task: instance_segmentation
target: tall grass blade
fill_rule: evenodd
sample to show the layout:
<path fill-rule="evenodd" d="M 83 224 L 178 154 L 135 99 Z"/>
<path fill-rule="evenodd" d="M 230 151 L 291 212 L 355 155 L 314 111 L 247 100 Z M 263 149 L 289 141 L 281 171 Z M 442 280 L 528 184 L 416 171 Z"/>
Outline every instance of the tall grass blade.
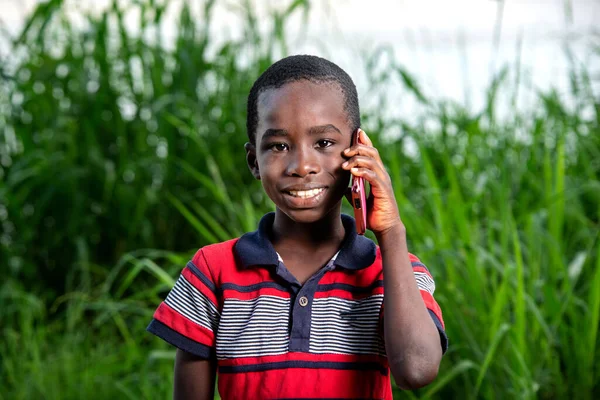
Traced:
<path fill-rule="evenodd" d="M 499 346 L 506 334 L 512 328 L 507 324 L 501 325 L 490 343 L 482 365 L 480 366 L 478 375 L 476 380 L 474 392 L 474 396 L 477 397 L 481 386 L 492 361 Z"/>

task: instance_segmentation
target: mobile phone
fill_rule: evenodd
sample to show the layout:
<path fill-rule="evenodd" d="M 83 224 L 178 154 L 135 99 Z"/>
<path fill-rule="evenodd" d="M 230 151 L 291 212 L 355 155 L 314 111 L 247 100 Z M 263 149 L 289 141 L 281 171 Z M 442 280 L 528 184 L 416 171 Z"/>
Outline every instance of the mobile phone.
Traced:
<path fill-rule="evenodd" d="M 360 177 L 352 176 L 352 185 L 351 189 L 352 205 L 353 206 L 357 232 L 360 235 L 364 235 L 366 230 L 366 220 L 367 216 L 365 188 L 364 178 Z M 358 129 L 353 136 L 352 144 L 355 145 L 359 143 L 359 133 L 360 129 Z"/>

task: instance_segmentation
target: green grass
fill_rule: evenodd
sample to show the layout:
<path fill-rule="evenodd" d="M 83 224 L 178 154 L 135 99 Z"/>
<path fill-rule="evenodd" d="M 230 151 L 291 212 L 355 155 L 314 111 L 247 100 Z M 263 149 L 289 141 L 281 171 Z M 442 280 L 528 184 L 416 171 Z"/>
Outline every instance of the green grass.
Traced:
<path fill-rule="evenodd" d="M 285 23 L 294 14 L 310 15 L 310 1 L 292 1 L 286 10 L 274 12 L 265 32 L 260 29 L 252 7 L 240 7 L 239 22 L 244 28 L 244 40 L 217 42 L 208 29 L 215 2 L 206 2 L 202 19 L 184 8 L 180 13 L 175 47 L 167 51 L 156 28 L 164 19 L 168 3 L 146 0 L 129 6 L 140 11 L 143 40 L 124 28 L 126 10 L 117 5 L 97 16 L 85 16 L 89 26 L 79 31 L 67 20 L 62 0 L 39 4 L 20 36 L 12 41 L 13 52 L 0 61 L 0 338 L 0 399 L 58 398 L 169 398 L 172 385 L 173 349 L 144 331 L 154 309 L 164 297 L 183 265 L 199 246 L 237 236 L 255 228 L 258 218 L 273 207 L 245 167 L 245 101 L 253 80 L 287 49 Z M 561 399 L 591 399 L 600 397 L 600 110 L 590 71 L 572 59 L 570 103 L 557 91 L 537 92 L 536 102 L 525 107 L 516 103 L 517 91 L 535 90 L 521 77 L 518 67 L 503 69 L 487 91 L 488 103 L 479 111 L 430 96 L 402 66 L 390 61 L 382 74 L 377 61 L 390 49 L 383 46 L 364 52 L 364 67 L 376 109 L 363 109 L 363 128 L 373 137 L 392 178 L 401 214 L 408 231 L 410 249 L 430 267 L 437 282 L 436 298 L 442 307 L 451 344 L 436 381 L 425 389 L 400 395 L 408 398 Z M 377 111 L 393 106 L 386 90 L 391 81 L 402 84 L 405 96 L 414 96 L 423 108 L 415 123 L 383 115 Z M 500 108 L 509 107 L 512 117 L 500 120 L 496 117 Z M 386 131 L 402 131 L 399 138 L 386 138 Z M 405 150 L 408 145 L 418 149 L 416 157 Z"/>

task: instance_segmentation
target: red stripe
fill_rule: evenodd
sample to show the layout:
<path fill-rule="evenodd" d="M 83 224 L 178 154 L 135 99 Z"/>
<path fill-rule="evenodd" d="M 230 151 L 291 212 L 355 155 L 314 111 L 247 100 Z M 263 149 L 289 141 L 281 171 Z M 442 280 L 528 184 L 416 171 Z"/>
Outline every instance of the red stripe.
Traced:
<path fill-rule="evenodd" d="M 280 398 L 370 398 L 392 400 L 390 374 L 384 375 L 379 371 L 339 370 L 335 369 L 288 368 L 241 374 L 220 374 L 218 381 L 219 392 L 223 400 L 246 398 L 257 399 Z"/>
<path fill-rule="evenodd" d="M 258 364 L 287 361 L 306 361 L 343 362 L 377 362 L 387 367 L 387 359 L 388 358 L 376 355 L 353 355 L 331 354 L 318 354 L 298 352 L 290 352 L 285 354 L 279 355 L 255 357 L 245 357 L 219 360 L 219 365 L 226 366 L 254 365 Z"/>
<path fill-rule="evenodd" d="M 376 265 L 376 262 L 363 270 L 355 271 L 348 271 L 340 268 L 326 273 L 319 282 L 320 285 L 339 283 L 347 284 L 355 286 L 364 287 L 371 285 L 374 282 L 382 279 L 382 268 L 381 264 Z"/>
<path fill-rule="evenodd" d="M 408 253 L 410 262 L 412 263 L 413 262 L 421 262 L 418 257 L 417 257 L 414 255 L 410 253 Z"/>
<path fill-rule="evenodd" d="M 213 291 L 208 288 L 192 271 L 190 268 L 186 267 L 182 270 L 182 274 L 188 282 L 190 282 L 196 289 L 207 297 L 213 304 L 217 309 L 219 308 L 217 304 L 217 299 Z"/>
<path fill-rule="evenodd" d="M 433 297 L 430 293 L 424 290 L 420 290 L 421 295 L 427 308 L 434 312 L 435 315 L 437 316 L 441 323 L 445 330 L 445 325 L 443 320 L 442 317 L 442 312 L 439 306 Z"/>
<path fill-rule="evenodd" d="M 163 302 L 159 306 L 155 312 L 153 317 L 177 332 L 182 335 L 199 343 L 209 346 L 214 346 L 214 334 L 211 330 L 201 326 L 188 319 Z"/>

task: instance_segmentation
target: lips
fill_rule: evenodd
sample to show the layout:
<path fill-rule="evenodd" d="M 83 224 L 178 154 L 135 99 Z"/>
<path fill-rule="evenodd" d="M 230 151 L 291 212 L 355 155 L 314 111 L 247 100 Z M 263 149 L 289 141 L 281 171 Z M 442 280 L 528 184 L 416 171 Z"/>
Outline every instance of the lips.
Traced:
<path fill-rule="evenodd" d="M 318 205 L 324 197 L 327 187 L 322 185 L 314 184 L 307 185 L 301 185 L 289 186 L 282 191 L 285 195 L 284 197 L 289 206 L 293 208 L 311 208 Z"/>
<path fill-rule="evenodd" d="M 315 188 L 317 189 L 303 190 L 296 190 L 298 191 L 292 190 L 288 191 L 287 193 L 294 197 L 297 197 L 305 199 L 314 197 L 321 193 L 326 189 L 323 188 Z"/>
<path fill-rule="evenodd" d="M 284 187 L 281 191 L 287 194 L 289 194 L 311 192 L 311 191 L 327 189 L 327 185 L 316 183 L 305 183 L 301 184 L 291 185 Z"/>

